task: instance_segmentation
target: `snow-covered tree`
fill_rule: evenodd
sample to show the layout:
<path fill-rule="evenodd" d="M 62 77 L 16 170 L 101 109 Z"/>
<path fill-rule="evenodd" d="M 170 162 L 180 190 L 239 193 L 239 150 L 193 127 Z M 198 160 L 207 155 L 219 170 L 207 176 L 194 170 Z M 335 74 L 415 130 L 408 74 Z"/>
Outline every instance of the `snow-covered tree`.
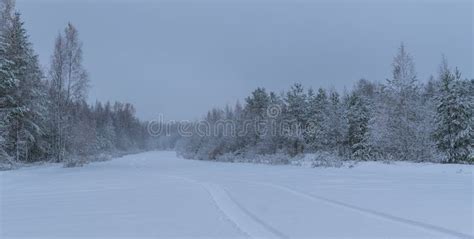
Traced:
<path fill-rule="evenodd" d="M 148 146 L 149 139 L 145 125 L 136 118 L 133 106 L 129 104 L 116 103 L 113 108 L 108 102 L 104 108 L 99 105 L 92 107 L 85 102 L 88 84 L 88 76 L 82 64 L 82 44 L 79 39 L 77 29 L 69 23 L 63 34 L 59 34 L 56 40 L 50 68 L 49 82 L 43 81 L 43 75 L 39 63 L 38 57 L 35 53 L 19 13 L 15 13 L 14 0 L 0 0 L 0 167 L 9 164 L 13 164 L 17 161 L 28 162 L 52 159 L 56 161 L 63 161 L 67 158 L 72 158 L 71 154 L 84 157 L 101 152 L 120 150 L 126 151 L 133 150 L 143 150 Z"/>
<path fill-rule="evenodd" d="M 267 114 L 264 125 L 266 134 L 262 138 L 257 147 L 257 152 L 263 154 L 274 154 L 280 151 L 283 151 L 285 147 L 285 138 L 283 134 L 281 129 L 284 118 L 283 111 L 285 107 L 282 97 L 273 92 L 270 92 L 269 97 L 270 100 L 269 107 L 267 110 Z"/>
<path fill-rule="evenodd" d="M 42 80 L 43 76 L 39 64 L 38 58 L 33 49 L 23 25 L 18 12 L 11 18 L 11 22 L 5 31 L 5 39 L 7 43 L 6 54 L 7 59 L 11 62 L 10 68 L 17 82 L 16 86 L 12 95 L 16 108 L 11 114 L 10 121 L 12 124 L 9 130 L 9 135 L 7 139 L 9 150 L 14 153 L 16 160 L 29 161 L 37 160 L 45 156 L 46 150 L 46 143 L 43 137 L 44 133 L 45 107 L 46 103 L 45 90 Z"/>
<path fill-rule="evenodd" d="M 350 149 L 350 157 L 354 159 L 362 160 L 366 160 L 372 158 L 371 151 L 371 147 L 369 141 L 369 128 L 370 112 L 368 108 L 369 104 L 366 99 L 366 98 L 360 95 L 353 93 L 350 97 L 348 105 L 347 115 L 348 123 L 348 142 Z"/>
<path fill-rule="evenodd" d="M 320 151 L 318 150 L 327 151 L 328 149 L 329 127 L 328 123 L 329 119 L 329 102 L 328 95 L 325 89 L 319 88 L 317 94 L 312 97 L 308 101 L 309 106 L 308 109 L 308 127 L 310 127 L 306 129 L 307 134 L 305 135 L 306 141 L 310 149 L 314 151 Z"/>
<path fill-rule="evenodd" d="M 441 87 L 438 97 L 438 103 L 437 108 L 435 137 L 438 148 L 442 151 L 446 153 L 448 163 L 454 163 L 468 161 L 471 153 L 474 142 L 473 125 L 473 106 L 474 108 L 473 97 L 469 81 L 461 79 L 461 73 L 457 70 L 453 72 L 448 69 L 446 61 L 443 61 L 440 74 Z"/>
<path fill-rule="evenodd" d="M 7 60 L 6 53 L 6 48 L 7 44 L 4 39 L 3 32 L 1 32 L 0 37 L 0 157 L 0 161 L 6 160 L 10 162 L 11 158 L 7 151 L 7 143 L 6 138 L 8 134 L 11 127 L 11 118 L 12 112 L 16 111 L 16 104 L 13 97 L 13 94 L 16 87 L 17 83 L 11 70 L 11 62 Z"/>
<path fill-rule="evenodd" d="M 329 94 L 329 100 L 327 120 L 327 142 L 328 150 L 340 155 L 343 154 L 346 143 L 345 137 L 347 133 L 348 129 L 347 119 L 344 113 L 344 106 L 341 101 L 339 93 L 335 90 L 331 90 Z"/>
<path fill-rule="evenodd" d="M 254 146 L 258 144 L 262 137 L 265 132 L 262 132 L 263 128 L 258 127 L 258 124 L 264 120 L 267 116 L 267 110 L 270 104 L 270 98 L 268 94 L 264 88 L 258 88 L 252 92 L 250 96 L 245 99 L 246 103 L 244 107 L 245 129 L 244 136 L 247 141 L 247 145 Z"/>
<path fill-rule="evenodd" d="M 70 138 L 75 136 L 65 133 L 70 130 L 71 125 L 70 106 L 75 102 L 79 102 L 84 100 L 86 96 L 89 81 L 87 73 L 82 64 L 82 43 L 80 42 L 77 29 L 73 25 L 69 23 L 63 34 L 59 34 L 56 40 L 50 68 L 50 101 L 53 103 L 50 105 L 51 119 L 51 126 L 53 137 L 53 151 L 56 161 L 63 161 L 66 151 L 70 144 Z"/>
<path fill-rule="evenodd" d="M 285 123 L 282 127 L 282 134 L 286 141 L 288 150 L 291 155 L 296 155 L 303 152 L 305 149 L 305 134 L 304 130 L 307 124 L 308 120 L 308 97 L 304 90 L 303 86 L 299 83 L 295 83 L 290 89 L 290 91 L 288 91 L 284 100 L 285 101 L 284 116 Z"/>
<path fill-rule="evenodd" d="M 8 143 L 7 138 L 12 126 L 12 116 L 14 112 L 18 110 L 14 95 L 16 90 L 18 87 L 18 82 L 14 77 L 12 63 L 7 56 L 8 42 L 6 36 L 6 26 L 10 25 L 11 11 L 9 4 L 12 2 L 3 0 L 0 3 L 0 80 L 0 161 L 6 161 L 11 162 L 12 158 L 8 151 L 7 147 Z"/>
<path fill-rule="evenodd" d="M 371 130 L 372 143 L 384 157 L 393 158 L 401 160 L 425 160 L 432 156 L 430 151 L 423 150 L 429 145 L 430 128 L 426 126 L 424 114 L 425 110 L 421 100 L 420 86 L 417 79 L 413 58 L 407 52 L 403 44 L 402 44 L 393 62 L 393 77 L 387 81 L 386 85 L 378 94 L 375 116 L 370 126 Z"/>
<path fill-rule="evenodd" d="M 15 9 L 15 0 L 0 0 L 0 31 L 4 31 L 10 26 L 11 22 Z"/>

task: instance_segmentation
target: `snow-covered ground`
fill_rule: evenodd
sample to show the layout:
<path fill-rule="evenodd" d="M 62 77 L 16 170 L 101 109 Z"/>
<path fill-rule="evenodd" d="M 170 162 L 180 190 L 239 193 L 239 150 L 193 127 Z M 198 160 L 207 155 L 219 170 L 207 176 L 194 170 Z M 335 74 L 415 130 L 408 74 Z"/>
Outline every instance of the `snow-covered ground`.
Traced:
<path fill-rule="evenodd" d="M 0 172 L 0 238 L 30 237 L 41 238 L 89 237 L 110 238 L 124 237 L 197 238 L 413 238 L 473 238 L 473 166 L 400 163 L 388 165 L 380 163 L 362 163 L 353 168 L 318 168 L 314 169 L 290 166 L 276 166 L 195 161 L 177 158 L 174 152 L 150 152 L 103 162 L 90 164 L 80 168 L 63 168 L 57 165 L 26 168 L 14 171 Z"/>

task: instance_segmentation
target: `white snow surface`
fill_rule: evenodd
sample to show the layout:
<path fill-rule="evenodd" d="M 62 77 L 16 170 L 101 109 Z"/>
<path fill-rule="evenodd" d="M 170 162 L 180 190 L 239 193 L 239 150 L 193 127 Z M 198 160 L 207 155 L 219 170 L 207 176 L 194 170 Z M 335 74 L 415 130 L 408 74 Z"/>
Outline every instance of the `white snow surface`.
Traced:
<path fill-rule="evenodd" d="M 474 238 L 473 227 L 473 166 L 405 163 L 386 164 L 374 162 L 361 163 L 352 168 L 313 168 L 199 161 L 181 159 L 173 152 L 149 152 L 91 164 L 78 168 L 64 168 L 59 165 L 31 167 L 13 171 L 0 172 L 0 238 L 162 238 Z"/>

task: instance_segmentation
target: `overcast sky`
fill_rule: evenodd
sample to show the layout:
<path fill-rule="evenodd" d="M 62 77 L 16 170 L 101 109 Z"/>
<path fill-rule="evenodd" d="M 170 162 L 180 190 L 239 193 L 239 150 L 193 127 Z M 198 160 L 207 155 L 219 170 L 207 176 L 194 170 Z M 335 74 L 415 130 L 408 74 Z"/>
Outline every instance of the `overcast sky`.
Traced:
<path fill-rule="evenodd" d="M 448 57 L 450 65 L 459 67 L 465 77 L 473 78 L 473 1 L 429 0 L 332 1 L 310 0 L 187 0 L 152 1 L 116 0 L 17 0 L 17 8 L 21 11 L 28 31 L 44 66 L 48 66 L 55 36 L 71 21 L 79 30 L 84 46 L 84 63 L 91 76 L 90 101 L 118 100 L 133 103 L 140 118 L 149 120 L 162 113 L 166 119 L 197 119 L 212 107 L 233 104 L 238 100 L 242 101 L 253 89 L 260 86 L 277 92 L 288 89 L 293 82 L 299 82 L 308 87 L 334 87 L 339 90 L 350 87 L 360 78 L 381 81 L 391 76 L 391 60 L 402 40 L 415 59 L 419 80 L 426 81 L 430 74 L 436 74 L 442 53 Z"/>

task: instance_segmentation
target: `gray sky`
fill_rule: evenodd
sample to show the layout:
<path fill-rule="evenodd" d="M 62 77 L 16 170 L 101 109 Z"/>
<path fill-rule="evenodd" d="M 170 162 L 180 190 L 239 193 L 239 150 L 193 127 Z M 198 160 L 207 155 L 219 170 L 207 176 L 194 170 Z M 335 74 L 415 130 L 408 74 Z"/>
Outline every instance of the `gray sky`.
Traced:
<path fill-rule="evenodd" d="M 390 77 L 391 61 L 402 40 L 415 59 L 420 80 L 426 81 L 430 74 L 436 74 L 442 52 L 448 57 L 450 65 L 459 67 L 465 77 L 473 78 L 473 3 L 469 0 L 460 1 L 422 0 L 339 1 L 319 0 L 171 0 L 167 1 L 99 0 L 17 0 L 17 8 L 21 11 L 29 33 L 44 66 L 48 65 L 55 37 L 70 21 L 78 27 L 84 46 L 85 65 L 91 76 L 90 101 L 120 100 L 132 103 L 136 106 L 138 116 L 143 119 L 152 119 L 162 112 L 166 119 L 197 119 L 212 107 L 233 104 L 238 100 L 242 101 L 254 88 L 261 86 L 277 92 L 288 89 L 293 82 L 299 82 L 308 87 L 334 87 L 341 91 L 346 85 L 349 89 L 357 79 L 363 78 L 380 81 Z"/>

